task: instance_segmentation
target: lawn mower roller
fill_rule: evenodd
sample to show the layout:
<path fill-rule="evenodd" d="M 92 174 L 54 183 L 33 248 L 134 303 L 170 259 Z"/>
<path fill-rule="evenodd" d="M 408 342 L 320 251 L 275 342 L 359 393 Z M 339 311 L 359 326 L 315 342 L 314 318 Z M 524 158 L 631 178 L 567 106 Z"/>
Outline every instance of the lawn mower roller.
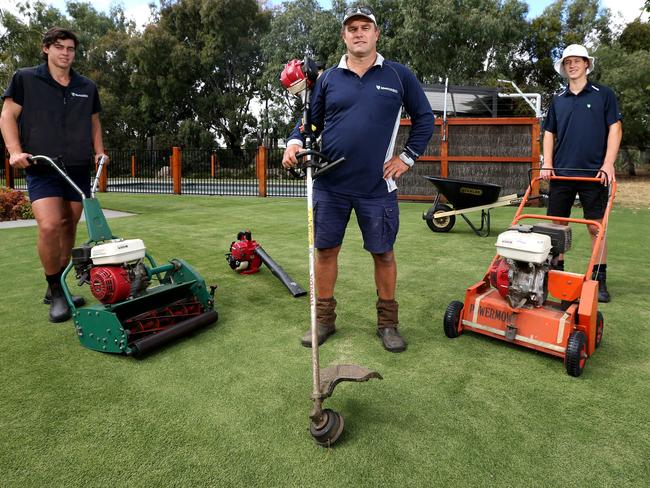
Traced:
<path fill-rule="evenodd" d="M 510 228 L 498 236 L 496 244 L 497 252 L 482 280 L 466 289 L 465 302 L 454 301 L 449 304 L 444 315 L 443 328 L 448 338 L 458 337 L 465 329 L 546 353 L 563 359 L 568 374 L 576 377 L 581 375 L 587 359 L 592 355 L 602 340 L 604 324 L 603 316 L 598 310 L 598 282 L 591 278 L 600 261 L 599 250 L 606 234 L 607 224 L 616 189 L 615 181 L 608 185 L 608 201 L 602 221 L 521 213 L 531 194 L 533 181 L 529 186 L 522 199 Z M 597 227 L 598 232 L 585 274 L 552 269 L 560 256 L 571 249 L 572 233 L 569 222 Z M 553 176 L 550 180 L 601 182 L 599 177 Z M 526 225 L 519 223 L 526 219 L 553 221 Z"/>
<path fill-rule="evenodd" d="M 183 260 L 174 258 L 167 263 L 159 266 L 147 252 L 142 239 L 124 240 L 113 235 L 109 227 L 98 200 L 94 196 L 105 161 L 100 162 L 89 198 L 50 157 L 38 155 L 30 158 L 33 163 L 45 163 L 51 166 L 80 194 L 89 237 L 87 242 L 72 250 L 72 259 L 64 271 L 61 282 L 81 344 L 86 347 L 97 351 L 138 356 L 151 351 L 177 338 L 214 322 L 219 318 L 214 306 L 214 285 L 208 292 L 204 281 L 196 271 Z M 92 295 L 101 303 L 79 308 L 75 307 L 65 279 L 73 266 L 79 286 L 89 284 Z M 158 282 L 156 286 L 150 286 L 152 281 Z"/>
<path fill-rule="evenodd" d="M 310 433 L 317 444 L 326 447 L 332 446 L 339 438 L 343 431 L 344 421 L 341 414 L 331 409 L 323 409 L 323 401 L 332 395 L 336 385 L 343 381 L 363 382 L 373 378 L 383 379 L 379 373 L 358 365 L 349 364 L 341 365 L 334 365 L 321 369 L 319 363 L 319 349 L 317 333 L 314 259 L 313 180 L 344 162 L 344 157 L 332 162 L 326 155 L 319 152 L 317 142 L 310 119 L 310 100 L 311 90 L 318 76 L 317 64 L 307 56 L 302 60 L 291 60 L 285 67 L 280 77 L 282 85 L 291 93 L 301 98 L 303 109 L 302 129 L 305 141 L 304 150 L 296 154 L 299 161 L 298 167 L 290 170 L 294 176 L 306 179 L 309 264 L 309 287 L 311 330 L 312 376 L 313 388 L 311 398 L 314 403 L 309 415 L 310 419 Z"/>
<path fill-rule="evenodd" d="M 237 234 L 237 240 L 232 242 L 229 251 L 226 255 L 226 259 L 230 267 L 234 270 L 243 275 L 255 274 L 259 271 L 262 264 L 266 264 L 274 276 L 276 276 L 294 297 L 304 296 L 307 292 L 290 277 L 278 263 L 274 261 L 266 251 L 252 237 L 250 230 L 242 231 Z"/>

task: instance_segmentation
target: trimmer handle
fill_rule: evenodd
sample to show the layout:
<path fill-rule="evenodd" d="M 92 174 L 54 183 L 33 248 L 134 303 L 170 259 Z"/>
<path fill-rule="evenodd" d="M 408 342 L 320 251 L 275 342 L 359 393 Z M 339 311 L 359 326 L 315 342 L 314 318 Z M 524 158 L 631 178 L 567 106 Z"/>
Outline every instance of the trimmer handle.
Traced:
<path fill-rule="evenodd" d="M 338 165 L 345 161 L 345 156 L 333 161 L 324 154 L 314 149 L 307 149 L 296 153 L 296 158 L 303 159 L 304 163 L 299 163 L 300 167 L 296 168 L 296 167 L 289 168 L 289 172 L 297 178 L 304 179 L 306 174 L 303 168 L 307 167 L 311 167 L 314 169 L 313 176 L 314 179 L 328 172 Z M 309 156 L 311 157 L 304 162 L 304 158 Z"/>

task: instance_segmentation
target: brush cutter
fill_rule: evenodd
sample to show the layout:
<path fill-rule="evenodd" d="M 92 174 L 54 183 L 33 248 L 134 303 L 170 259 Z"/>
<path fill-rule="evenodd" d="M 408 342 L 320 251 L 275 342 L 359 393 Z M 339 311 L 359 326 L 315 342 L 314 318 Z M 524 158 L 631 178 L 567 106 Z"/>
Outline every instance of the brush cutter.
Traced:
<path fill-rule="evenodd" d="M 273 274 L 288 290 L 295 297 L 305 296 L 307 292 L 288 275 L 284 270 L 262 247 L 258 242 L 252 239 L 252 235 L 250 230 L 240 231 L 237 235 L 237 240 L 231 243 L 230 250 L 226 255 L 226 260 L 231 268 L 240 274 L 245 275 L 254 274 L 258 272 L 262 264 L 266 264 Z"/>
<path fill-rule="evenodd" d="M 313 388 L 311 398 L 314 403 L 309 415 L 310 419 L 310 433 L 317 444 L 326 447 L 332 446 L 339 438 L 343 431 L 344 421 L 341 414 L 331 409 L 323 409 L 323 401 L 332 395 L 336 385 L 343 381 L 363 382 L 373 378 L 383 379 L 379 373 L 358 365 L 334 365 L 321 369 L 319 363 L 319 351 L 317 327 L 315 285 L 313 203 L 313 180 L 344 162 L 344 157 L 333 162 L 317 150 L 317 143 L 310 120 L 310 100 L 311 90 L 318 76 L 317 64 L 311 59 L 305 56 L 304 60 L 292 60 L 285 67 L 281 75 L 281 82 L 290 93 L 300 96 L 303 107 L 302 129 L 305 141 L 304 150 L 296 154 L 299 164 L 297 169 L 291 168 L 292 175 L 306 178 L 307 198 L 307 210 L 309 262 L 309 288 L 311 329 L 312 373 Z"/>
<path fill-rule="evenodd" d="M 464 302 L 452 301 L 447 308 L 443 320 L 444 333 L 450 338 L 458 337 L 465 329 L 546 353 L 563 359 L 568 374 L 576 377 L 581 375 L 587 359 L 592 355 L 602 340 L 604 324 L 603 315 L 598 310 L 598 283 L 593 277 L 600 261 L 601 244 L 605 238 L 608 220 L 617 186 L 614 180 L 608 187 L 608 201 L 602 221 L 522 213 L 532 191 L 532 182 L 522 199 L 510 228 L 498 236 L 496 244 L 497 252 L 482 280 L 466 289 Z M 575 223 L 598 227 L 598 232 L 585 273 L 577 273 L 554 269 L 559 255 L 570 251 L 572 239 L 571 227 L 562 224 Z M 553 176 L 552 180 L 600 182 L 600 177 Z M 520 224 L 524 219 L 543 221 L 530 225 Z"/>
<path fill-rule="evenodd" d="M 209 291 L 200 275 L 185 261 L 175 258 L 159 266 L 147 252 L 142 239 L 125 240 L 115 236 L 110 229 L 95 193 L 105 161 L 100 161 L 89 198 L 50 157 L 40 155 L 31 157 L 32 162 L 49 164 L 80 194 L 89 237 L 87 242 L 72 250 L 72 259 L 64 271 L 61 282 L 81 344 L 88 348 L 103 352 L 125 354 L 135 356 L 146 353 L 175 339 L 214 322 L 219 318 L 214 306 L 214 296 L 215 286 Z M 74 266 L 79 286 L 89 284 L 92 295 L 101 303 L 76 309 L 65 278 Z"/>

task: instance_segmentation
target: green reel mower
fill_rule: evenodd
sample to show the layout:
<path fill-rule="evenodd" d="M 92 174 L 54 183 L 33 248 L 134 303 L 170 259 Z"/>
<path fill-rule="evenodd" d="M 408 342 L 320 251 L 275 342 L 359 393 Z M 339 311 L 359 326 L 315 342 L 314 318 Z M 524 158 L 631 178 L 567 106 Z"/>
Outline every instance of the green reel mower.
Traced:
<path fill-rule="evenodd" d="M 145 354 L 183 336 L 217 321 L 218 314 L 214 307 L 214 285 L 208 290 L 203 279 L 196 270 L 183 260 L 174 258 L 158 266 L 140 239 L 125 240 L 114 236 L 94 194 L 105 162 L 100 162 L 89 198 L 52 159 L 46 156 L 32 156 L 33 163 L 44 162 L 53 167 L 81 196 L 89 239 L 82 245 L 72 250 L 72 259 L 61 276 L 61 284 L 71 312 L 77 334 L 82 345 L 96 351 L 137 356 Z M 79 286 L 88 284 L 93 295 L 100 303 L 78 308 L 74 306 L 71 293 L 66 281 L 67 276 L 74 267 Z"/>

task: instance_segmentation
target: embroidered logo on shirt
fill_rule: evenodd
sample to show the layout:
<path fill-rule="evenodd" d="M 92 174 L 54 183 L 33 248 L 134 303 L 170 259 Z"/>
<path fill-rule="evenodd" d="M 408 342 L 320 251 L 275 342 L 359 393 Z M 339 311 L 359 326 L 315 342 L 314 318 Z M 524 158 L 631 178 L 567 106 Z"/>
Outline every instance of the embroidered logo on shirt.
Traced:
<path fill-rule="evenodd" d="M 376 85 L 376 89 L 382 91 L 380 90 L 388 91 L 394 93 L 399 93 L 398 90 L 394 89 L 395 88 L 385 87 L 380 85 Z"/>
<path fill-rule="evenodd" d="M 88 94 L 80 94 L 73 92 L 71 92 L 71 96 L 73 97 L 88 98 Z"/>

